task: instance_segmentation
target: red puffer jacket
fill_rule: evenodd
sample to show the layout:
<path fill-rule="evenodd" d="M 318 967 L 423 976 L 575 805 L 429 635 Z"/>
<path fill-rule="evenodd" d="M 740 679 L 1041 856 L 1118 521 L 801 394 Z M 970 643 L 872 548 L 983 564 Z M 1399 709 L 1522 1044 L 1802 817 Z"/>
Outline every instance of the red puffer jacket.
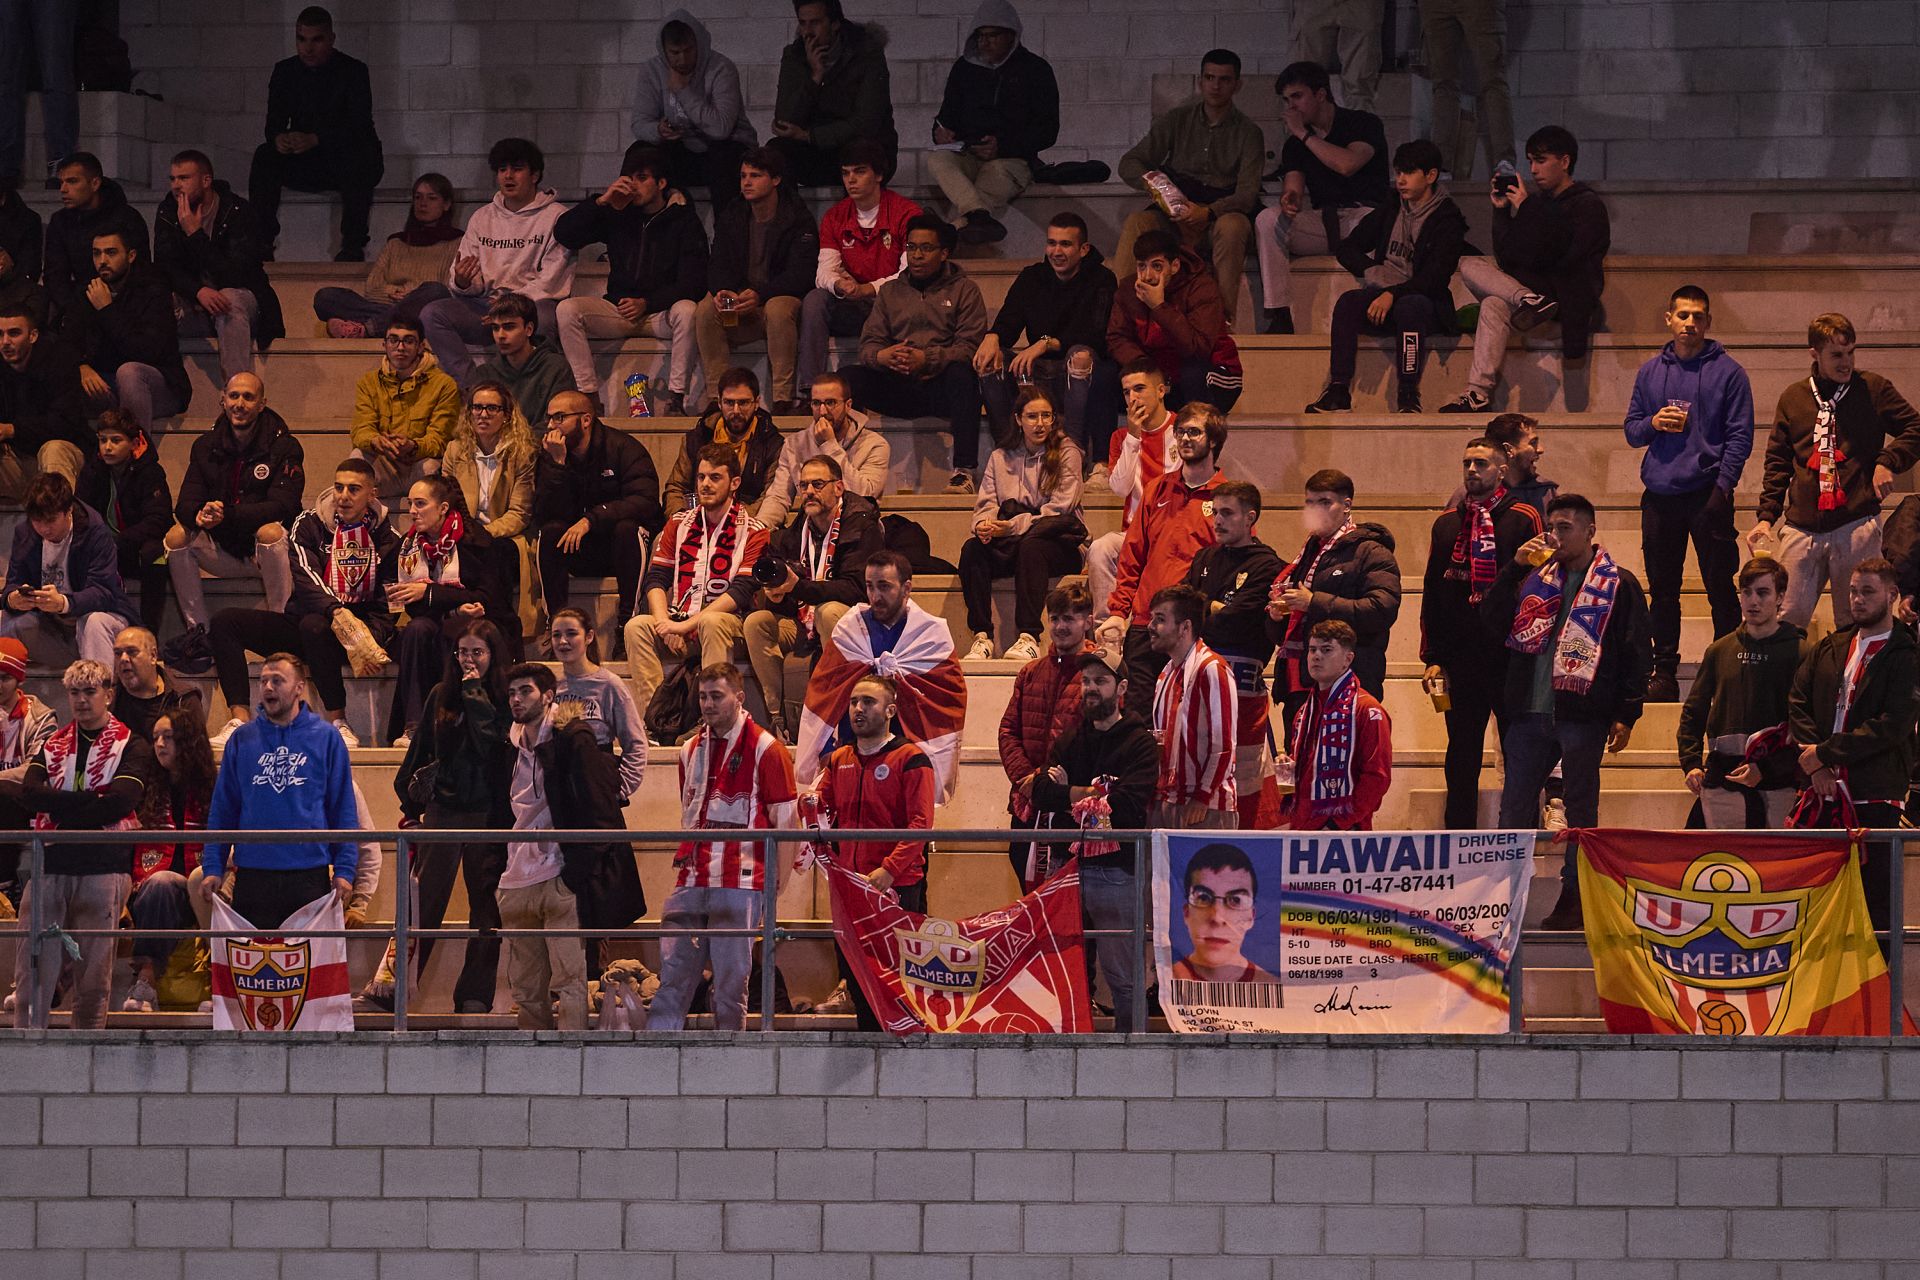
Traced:
<path fill-rule="evenodd" d="M 1082 716 L 1081 687 L 1077 654 L 1060 655 L 1050 651 L 1029 663 L 1018 674 L 999 728 L 999 754 L 1011 783 L 1016 784 L 1036 770 L 1045 769 L 1053 743 Z M 1009 813 L 1025 821 L 1033 813 L 1032 807 L 1015 791 L 1010 791 Z M 1092 651 L 1096 646 L 1088 640 L 1081 651 Z"/>

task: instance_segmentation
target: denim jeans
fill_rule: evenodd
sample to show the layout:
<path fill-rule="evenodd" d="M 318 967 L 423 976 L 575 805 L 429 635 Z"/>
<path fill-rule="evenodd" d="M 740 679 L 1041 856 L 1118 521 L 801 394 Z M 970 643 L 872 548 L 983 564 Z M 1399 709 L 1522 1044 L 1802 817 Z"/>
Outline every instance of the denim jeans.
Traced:
<path fill-rule="evenodd" d="M 1506 771 L 1500 809 L 1501 829 L 1536 829 L 1540 823 L 1539 796 L 1557 762 L 1562 767 L 1566 819 L 1569 829 L 1598 826 L 1599 774 L 1610 726 L 1598 723 L 1560 723 L 1544 713 L 1513 714 L 1502 742 Z M 1571 884 L 1577 875 L 1574 841 L 1567 843 L 1563 881 Z"/>
<path fill-rule="evenodd" d="M 688 1006 L 706 967 L 712 967 L 711 998 L 716 1030 L 744 1030 L 748 979 L 752 970 L 753 938 L 707 936 L 664 938 L 661 983 L 649 1008 L 649 1030 L 682 1030 Z M 661 928 L 759 928 L 763 916 L 763 895 L 760 890 L 687 886 L 675 888 L 664 903 Z"/>
<path fill-rule="evenodd" d="M 235 288 L 217 290 L 230 305 L 224 314 L 215 315 L 202 309 L 193 299 L 176 297 L 176 307 L 179 312 L 179 333 L 183 336 L 214 337 L 217 344 L 223 381 L 241 373 L 254 372 L 254 339 L 259 310 L 258 300 L 250 290 Z"/>
<path fill-rule="evenodd" d="M 1083 864 L 1080 869 L 1083 916 L 1085 928 L 1133 930 L 1141 897 L 1141 887 L 1132 871 L 1123 867 Z M 1134 950 L 1130 937 L 1087 938 L 1087 945 L 1093 949 L 1112 997 L 1116 1031 L 1132 1031 L 1133 1000 L 1141 969 L 1141 954 Z"/>

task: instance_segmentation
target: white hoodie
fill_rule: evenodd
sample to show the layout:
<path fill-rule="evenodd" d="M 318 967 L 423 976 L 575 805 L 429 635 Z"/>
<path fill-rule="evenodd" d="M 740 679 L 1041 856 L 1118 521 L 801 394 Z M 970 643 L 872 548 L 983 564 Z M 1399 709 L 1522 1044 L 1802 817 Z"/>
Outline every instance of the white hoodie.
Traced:
<path fill-rule="evenodd" d="M 479 258 L 479 269 L 470 287 L 462 288 L 449 268 L 448 283 L 455 292 L 476 296 L 515 291 L 537 301 L 571 296 L 574 272 L 574 256 L 553 237 L 553 228 L 564 209 L 552 189 L 542 189 L 521 211 L 509 211 L 499 194 L 472 214 L 456 253 L 456 260 L 470 256 Z"/>

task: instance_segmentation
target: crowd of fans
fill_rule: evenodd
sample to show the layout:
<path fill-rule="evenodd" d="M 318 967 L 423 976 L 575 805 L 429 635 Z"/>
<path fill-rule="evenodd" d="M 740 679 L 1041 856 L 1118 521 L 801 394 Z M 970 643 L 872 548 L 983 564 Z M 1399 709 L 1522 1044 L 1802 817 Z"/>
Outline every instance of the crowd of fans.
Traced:
<path fill-rule="evenodd" d="M 502 841 L 424 846 L 415 856 L 422 926 L 440 924 L 458 871 L 477 927 L 621 930 L 647 910 L 629 843 L 558 848 L 542 829 L 622 830 L 654 737 L 675 742 L 685 828 L 929 828 L 952 789 L 967 688 L 958 662 L 995 659 L 995 580 L 1013 579 L 1014 687 L 998 734 L 1013 827 L 1368 829 L 1392 782 L 1386 651 L 1403 602 L 1395 540 L 1336 468 L 1306 476 L 1297 503 L 1301 547 L 1261 541 L 1262 491 L 1219 470 L 1243 376 L 1230 317 L 1254 240 L 1269 332 L 1292 332 L 1291 258 L 1333 252 L 1359 283 L 1334 304 L 1329 380 L 1308 414 L 1349 411 L 1359 335 L 1396 338 L 1397 408 L 1416 412 L 1428 337 L 1454 331 L 1453 277 L 1479 300 L 1468 389 L 1441 412 L 1487 413 L 1510 330 L 1558 322 L 1567 361 L 1583 360 L 1599 316 L 1608 219 L 1561 127 L 1526 140 L 1527 181 L 1496 136 L 1490 255 L 1469 246 L 1441 144 L 1418 138 L 1389 151 L 1359 54 L 1340 36 L 1345 106 L 1311 60 L 1282 71 L 1281 197 L 1261 210 L 1262 131 L 1233 107 L 1241 62 L 1226 49 L 1203 56 L 1195 101 L 1161 115 L 1119 169 L 1156 202 L 1127 221 L 1109 269 L 1080 216 L 1049 217 L 1044 248 L 992 314 L 955 250 L 994 241 L 1058 127 L 1058 89 L 1005 0 L 982 4 L 928 142 L 951 221 L 888 189 L 897 154 L 882 45 L 829 0 L 797 0 L 771 140 L 756 146 L 735 71 L 691 14 L 674 15 L 640 78 L 633 145 L 605 189 L 569 207 L 544 185 L 540 147 L 508 137 L 490 151 L 496 196 L 457 228 L 450 183 L 429 173 L 361 290 L 321 290 L 314 307 L 334 337 L 379 336 L 385 357 L 355 385 L 351 451 L 310 509 L 304 447 L 252 362 L 285 329 L 268 274 L 281 188 L 343 191 L 343 259 L 361 258 L 380 160 L 363 65 L 334 50 L 325 10 L 300 14 L 297 57 L 278 64 L 247 200 L 196 150 L 176 155 L 152 228 L 88 154 L 55 166 L 63 208 L 42 228 L 14 195 L 0 206 L 0 494 L 21 501 L 0 622 L 0 826 L 182 832 L 157 846 L 58 844 L 27 892 L 68 928 L 184 927 L 220 892 L 262 929 L 332 890 L 363 920 L 380 870 L 378 844 L 194 844 L 192 828 L 323 830 L 371 825 L 352 777 L 345 677 L 395 673 L 385 741 L 404 750 L 395 795 L 409 824 L 502 833 Z M 1647 702 L 1679 702 L 1682 570 L 1693 543 L 1715 632 L 1681 710 L 1676 759 L 1708 825 L 1773 827 L 1800 816 L 1895 826 L 1913 765 L 1920 504 L 1882 520 L 1894 477 L 1920 459 L 1920 417 L 1884 378 L 1855 368 L 1853 326 L 1830 314 L 1810 325 L 1811 375 L 1781 392 L 1743 565 L 1732 497 L 1754 446 L 1754 397 L 1697 287 L 1679 287 L 1665 312 L 1671 340 L 1641 368 L 1624 420 L 1626 444 L 1643 451 L 1642 582 L 1602 540 L 1594 503 L 1541 477 L 1541 425 L 1520 412 L 1483 418 L 1460 452 L 1460 487 L 1433 522 L 1417 619 L 1424 686 L 1447 725 L 1445 824 L 1476 827 L 1487 721 L 1496 722 L 1506 762 L 1498 825 L 1598 824 L 1602 757 L 1625 749 Z M 943 418 L 953 435 L 950 493 L 972 497 L 971 535 L 957 553 L 968 644 L 911 599 L 929 540 L 884 504 L 892 462 L 880 415 Z M 733 834 L 681 845 L 664 922 L 698 931 L 757 927 L 767 873 L 756 841 Z M 646 335 L 668 344 L 649 411 L 692 419 L 664 487 L 643 443 L 609 421 L 592 339 Z M 507 966 L 523 1026 L 584 1027 L 595 939 L 510 939 Z M 741 1025 L 753 951 L 741 936 L 670 943 L 655 1019 L 679 1026 L 707 969 L 719 1025 Z M 158 434 L 190 405 L 179 339 L 212 336 L 225 380 L 220 412 L 176 478 L 158 464 Z M 839 857 L 910 906 L 925 907 L 925 843 L 840 843 Z M 1140 891 L 1127 851 L 1087 849 L 1082 871 L 1089 924 L 1124 928 Z M 74 1026 L 104 1017 L 111 940 L 86 939 L 67 977 Z M 499 945 L 469 943 L 455 1008 L 490 1009 Z M 1022 883 L 1035 885 L 1079 843 L 1035 834 L 1011 850 Z M 230 716 L 215 732 L 175 680 L 213 668 Z M 64 669 L 68 724 L 22 687 L 30 663 Z M 259 578 L 259 602 L 209 615 L 205 579 Z M 612 630 L 568 603 L 574 579 L 617 586 Z M 131 1008 L 151 1008 L 169 949 L 141 944 Z M 606 295 L 573 296 L 576 254 L 606 246 Z M 1090 539 L 1083 509 L 1090 489 L 1122 504 L 1122 530 Z M 1138 979 L 1127 956 L 1100 957 L 1117 1010 Z M 816 222 L 797 187 L 834 181 L 847 193 Z M 1571 863 L 1548 927 L 1579 927 Z M 745 343 L 766 344 L 770 386 L 733 360 Z M 40 967 L 42 1008 L 63 968 L 51 942 Z M 1839 629 L 1808 637 L 1823 586 Z M 704 186 L 714 205 L 710 238 L 686 192 Z M 830 339 L 859 337 L 858 354 L 832 369 Z M 185 629 L 159 644 L 169 592 Z M 809 658 L 807 688 L 788 687 L 792 655 Z M 982 411 L 998 447 L 979 465 Z M 1337 13 L 1299 39 L 1336 39 Z"/>

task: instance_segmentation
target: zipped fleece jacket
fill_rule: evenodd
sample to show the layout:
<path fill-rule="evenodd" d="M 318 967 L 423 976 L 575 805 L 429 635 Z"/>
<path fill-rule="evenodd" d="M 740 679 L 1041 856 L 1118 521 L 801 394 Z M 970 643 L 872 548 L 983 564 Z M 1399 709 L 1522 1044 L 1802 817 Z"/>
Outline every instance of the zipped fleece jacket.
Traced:
<path fill-rule="evenodd" d="M 1906 796 L 1912 765 L 1916 709 L 1920 704 L 1920 653 L 1910 628 L 1895 621 L 1886 644 L 1865 669 L 1856 688 L 1841 732 L 1834 732 L 1834 717 L 1847 658 L 1858 627 L 1849 626 L 1822 638 L 1798 669 L 1789 698 L 1789 720 L 1794 742 L 1800 745 L 1819 744 L 1817 755 L 1823 764 L 1844 769 L 1849 790 L 1855 802 L 1902 802 Z"/>
<path fill-rule="evenodd" d="M 1476 252 L 1467 240 L 1467 222 L 1458 205 L 1450 197 L 1440 196 L 1435 207 L 1426 213 L 1413 243 L 1409 279 L 1387 287 L 1397 296 L 1424 296 L 1432 300 L 1440 334 L 1456 333 L 1450 282 L 1462 256 Z M 1364 279 L 1368 269 L 1385 264 L 1390 244 L 1403 209 L 1403 202 L 1397 199 L 1370 211 L 1336 248 L 1335 255 L 1341 266 L 1356 277 Z"/>
<path fill-rule="evenodd" d="M 240 559 L 252 557 L 258 530 L 268 524 L 290 525 L 301 513 L 304 488 L 304 456 L 301 444 L 283 418 L 269 406 L 262 409 L 243 447 L 224 411 L 209 432 L 195 438 L 175 506 L 175 519 L 185 530 L 197 531 L 196 516 L 209 500 L 226 503 L 226 518 L 209 532 L 217 545 Z"/>
<path fill-rule="evenodd" d="M 635 203 L 617 210 L 599 202 L 596 194 L 590 193 L 558 218 L 553 233 L 560 244 L 575 254 L 593 243 L 605 243 L 609 270 L 605 298 L 616 303 L 627 298 L 644 298 L 648 314 L 664 311 L 680 300 L 698 300 L 705 295 L 708 252 L 707 236 L 697 213 L 690 204 L 668 204 L 650 216 Z"/>
<path fill-rule="evenodd" d="M 1180 269 L 1168 284 L 1161 306 L 1150 310 L 1131 288 L 1117 290 L 1107 326 L 1107 348 L 1112 359 L 1123 367 L 1143 355 L 1152 357 L 1171 383 L 1177 381 L 1182 364 L 1195 360 L 1209 360 L 1215 363 L 1237 364 L 1238 358 L 1220 293 L 1210 267 L 1189 249 L 1181 249 L 1178 256 Z"/>
<path fill-rule="evenodd" d="M 160 201 L 154 221 L 154 263 L 165 273 L 173 292 L 191 306 L 199 288 L 242 289 L 252 293 L 258 308 L 252 337 L 263 352 L 286 332 L 281 305 L 264 267 L 268 249 L 252 205 L 234 193 L 226 181 L 216 179 L 212 188 L 219 199 L 212 223 L 189 237 L 180 226 L 177 201 L 169 195 Z"/>
<path fill-rule="evenodd" d="M 1077 346 L 1087 346 L 1098 359 L 1108 356 L 1107 332 L 1118 287 L 1116 277 L 1097 248 L 1092 248 L 1071 278 L 1063 282 L 1044 259 L 1020 270 L 990 328 L 999 339 L 1003 352 L 1012 353 L 1024 333 L 1029 343 L 1044 335 L 1061 342 L 1060 358 Z"/>
<path fill-rule="evenodd" d="M 379 434 L 398 435 L 415 441 L 423 458 L 440 458 L 459 418 L 461 403 L 459 390 L 453 379 L 441 369 L 428 353 L 410 375 L 403 377 L 393 371 L 390 361 L 383 358 L 379 366 L 362 375 L 357 383 L 351 431 L 352 446 L 363 450 L 370 449 Z"/>
<path fill-rule="evenodd" d="M 997 730 L 999 757 L 1010 782 L 1015 785 L 1046 766 L 1054 743 L 1082 718 L 1082 685 L 1079 669 L 1080 655 L 1098 648 L 1090 639 L 1077 651 L 1064 655 L 1051 648 L 1043 655 L 1027 663 L 1015 677 L 1013 690 Z M 1023 811 L 1010 793 L 1008 812 L 1017 816 Z"/>
<path fill-rule="evenodd" d="M 884 149 L 890 170 L 897 156 L 898 138 L 893 115 L 889 70 L 885 55 L 886 34 L 879 26 L 843 21 L 828 53 L 823 81 L 814 84 L 804 42 L 797 37 L 782 50 L 773 118 L 807 128 L 809 145 L 834 154 L 855 138 L 876 142 Z"/>
<path fill-rule="evenodd" d="M 696 52 L 695 66 L 684 89 L 672 90 L 663 50 L 640 66 L 631 121 L 633 138 L 660 145 L 659 123 L 664 119 L 675 122 L 683 131 L 682 143 L 690 150 L 704 154 L 712 142 L 734 141 L 750 148 L 759 141 L 744 108 L 744 96 L 737 66 L 731 59 L 714 51 L 706 25 L 686 9 L 677 9 L 668 14 L 661 28 L 674 21 L 683 22 L 693 33 Z"/>
<path fill-rule="evenodd" d="M 861 335 L 861 364 L 878 368 L 877 354 L 886 346 L 906 342 L 924 351 L 928 360 L 918 375 L 924 380 L 938 376 L 952 362 L 970 363 L 987 331 L 987 311 L 978 286 L 951 260 L 928 281 L 917 281 L 907 272 L 879 288 Z"/>
<path fill-rule="evenodd" d="M 1760 521 L 1777 522 L 1783 516 L 1790 525 L 1808 532 L 1826 532 L 1881 511 L 1881 502 L 1872 491 L 1872 471 L 1881 464 L 1897 474 L 1911 468 L 1920 456 L 1920 414 L 1884 376 L 1857 369 L 1835 411 L 1841 456 L 1837 478 L 1844 499 L 1842 507 L 1824 511 L 1819 508 L 1819 477 L 1811 466 L 1817 405 L 1808 379 L 1800 379 L 1781 392 L 1766 453 L 1764 479 L 1756 516 Z M 1821 396 L 1830 400 L 1838 387 L 1815 376 Z"/>
<path fill-rule="evenodd" d="M 1492 223 L 1494 253 L 1500 269 L 1537 292 L 1558 301 L 1564 357 L 1577 360 L 1586 358 L 1604 287 L 1604 259 L 1610 248 L 1610 219 L 1604 201 L 1590 186 L 1576 181 L 1557 197 L 1533 193 L 1515 213 L 1495 208 Z"/>
<path fill-rule="evenodd" d="M 1693 494 L 1711 486 L 1733 493 L 1752 450 L 1754 427 L 1753 397 L 1747 374 L 1719 342 L 1708 340 L 1702 350 L 1690 359 L 1679 358 L 1671 341 L 1638 370 L 1625 423 L 1627 444 L 1646 449 L 1640 468 L 1643 484 L 1650 493 L 1668 495 Z M 1688 428 L 1680 434 L 1655 430 L 1651 419 L 1671 398 L 1690 401 Z"/>
<path fill-rule="evenodd" d="M 347 748 L 336 729 L 325 719 L 304 706 L 287 726 L 277 725 L 258 707 L 253 718 L 235 731 L 225 747 L 207 819 L 208 830 L 352 830 L 359 826 Z M 330 866 L 334 877 L 353 881 L 359 860 L 359 846 L 351 841 L 332 843 L 315 841 L 289 844 L 207 843 L 202 846 L 202 867 L 209 878 L 223 876 L 229 857 L 240 868 L 298 870 Z"/>
<path fill-rule="evenodd" d="M 455 261 L 471 256 L 479 259 L 479 268 L 470 286 L 461 287 L 451 266 L 446 280 L 454 292 L 475 297 L 515 291 L 533 300 L 564 299 L 572 293 L 575 263 L 572 255 L 557 239 L 553 231 L 563 209 L 552 189 L 542 189 L 522 210 L 509 210 L 500 194 L 472 214 L 455 255 Z"/>
<path fill-rule="evenodd" d="M 982 0 L 964 37 L 961 58 L 951 67 L 936 122 L 968 142 L 991 136 L 997 140 L 997 157 L 1035 162 L 1040 153 L 1057 142 L 1060 119 L 1058 86 L 1051 64 L 1023 44 L 1023 25 L 1015 7 L 1006 0 Z M 1014 31 L 1017 40 L 1010 54 L 997 65 L 987 63 L 979 54 L 977 32 L 986 26 Z"/>
<path fill-rule="evenodd" d="M 1224 478 L 1217 470 L 1201 487 L 1188 486 L 1177 469 L 1158 478 L 1145 489 L 1140 510 L 1126 526 L 1115 584 L 1106 605 L 1108 614 L 1126 618 L 1131 627 L 1145 627 L 1150 617 L 1152 596 L 1161 588 L 1182 582 L 1198 549 L 1216 543 L 1211 511 L 1212 495 Z"/>

